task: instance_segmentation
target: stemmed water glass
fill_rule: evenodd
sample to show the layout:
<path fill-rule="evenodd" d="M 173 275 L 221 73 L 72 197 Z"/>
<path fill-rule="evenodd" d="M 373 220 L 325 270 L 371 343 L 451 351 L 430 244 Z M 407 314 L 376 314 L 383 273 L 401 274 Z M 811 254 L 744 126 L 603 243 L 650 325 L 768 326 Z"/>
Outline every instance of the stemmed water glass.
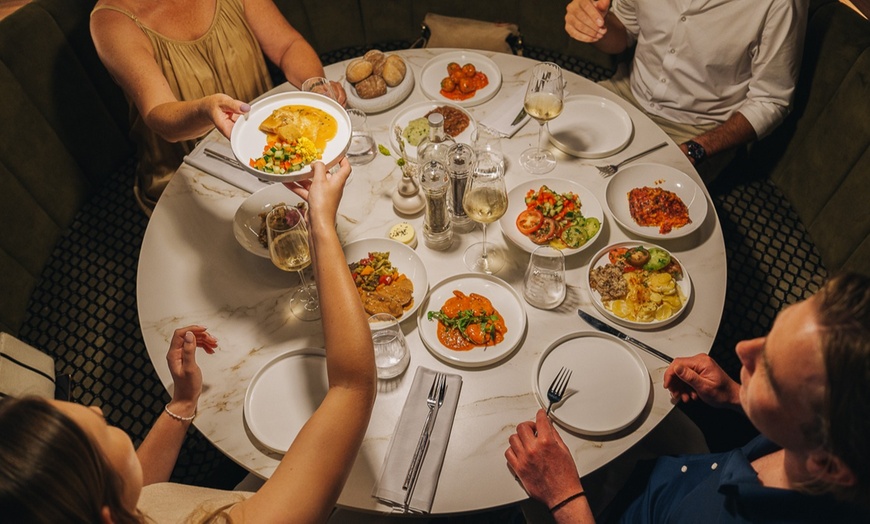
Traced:
<path fill-rule="evenodd" d="M 308 230 L 303 216 L 300 210 L 292 206 L 278 205 L 271 210 L 266 218 L 267 234 L 270 257 L 275 266 L 285 271 L 296 271 L 300 277 L 301 285 L 291 296 L 290 304 L 292 313 L 299 319 L 307 321 L 320 319 L 319 302 L 315 285 L 307 283 L 303 271 L 311 262 L 308 238 Z"/>
<path fill-rule="evenodd" d="M 535 66 L 525 94 L 524 107 L 527 113 L 539 123 L 539 129 L 538 146 L 525 150 L 520 157 L 520 163 L 527 171 L 533 174 L 541 174 L 549 172 L 555 167 L 556 159 L 550 151 L 544 148 L 544 132 L 543 127 L 546 122 L 555 118 L 561 113 L 563 105 L 563 83 L 561 67 L 548 61 Z"/>
<path fill-rule="evenodd" d="M 504 178 L 504 164 L 502 156 L 496 152 L 478 151 L 463 197 L 463 207 L 466 213 L 473 221 L 481 223 L 483 232 L 483 241 L 472 245 L 465 251 L 464 260 L 468 268 L 474 271 L 490 274 L 497 272 L 504 264 L 503 254 L 486 241 L 486 226 L 502 217 L 507 209 L 508 201 Z"/>

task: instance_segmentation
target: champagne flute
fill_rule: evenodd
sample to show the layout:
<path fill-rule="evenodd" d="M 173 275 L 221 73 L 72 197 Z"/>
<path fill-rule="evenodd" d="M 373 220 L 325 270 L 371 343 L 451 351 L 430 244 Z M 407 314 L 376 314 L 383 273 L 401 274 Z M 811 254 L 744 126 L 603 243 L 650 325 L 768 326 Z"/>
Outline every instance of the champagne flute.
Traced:
<path fill-rule="evenodd" d="M 563 83 L 561 67 L 553 63 L 545 62 L 535 66 L 525 94 L 524 107 L 527 113 L 539 123 L 538 147 L 529 148 L 520 155 L 520 162 L 527 171 L 533 174 L 541 174 L 549 172 L 555 167 L 556 159 L 550 151 L 544 148 L 544 132 L 543 127 L 546 122 L 555 118 L 561 113 L 563 105 Z"/>
<path fill-rule="evenodd" d="M 266 218 L 268 243 L 271 261 L 279 268 L 285 271 L 296 271 L 300 277 L 301 285 L 291 296 L 291 310 L 298 319 L 308 321 L 320 319 L 319 302 L 315 285 L 307 283 L 303 271 L 311 262 L 307 227 L 301 211 L 294 206 L 278 205 L 271 210 Z"/>
<path fill-rule="evenodd" d="M 481 223 L 483 232 L 483 241 L 472 245 L 465 251 L 464 260 L 467 267 L 473 271 L 491 274 L 497 272 L 504 264 L 503 254 L 486 241 L 486 226 L 502 217 L 507 210 L 508 200 L 504 179 L 504 159 L 499 153 L 491 151 L 478 151 L 472 170 L 467 183 L 463 198 L 463 207 L 466 213 L 473 221 Z"/>

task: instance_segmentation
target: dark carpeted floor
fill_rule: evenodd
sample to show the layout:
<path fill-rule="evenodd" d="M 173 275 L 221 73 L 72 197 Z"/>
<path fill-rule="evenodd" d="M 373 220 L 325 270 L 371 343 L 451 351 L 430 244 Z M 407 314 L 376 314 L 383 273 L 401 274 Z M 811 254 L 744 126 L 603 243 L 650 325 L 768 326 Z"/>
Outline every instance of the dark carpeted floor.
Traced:
<path fill-rule="evenodd" d="M 169 398 L 151 366 L 139 329 L 136 300 L 136 277 L 139 249 L 148 222 L 132 198 L 133 163 L 132 159 L 85 207 L 59 243 L 35 293 L 19 338 L 56 358 L 57 372 L 73 375 L 72 401 L 101 405 L 111 423 L 126 430 L 138 444 Z M 716 189 L 714 201 L 725 237 L 728 260 L 728 288 L 723 319 L 711 353 L 735 378 L 740 368 L 733 345 L 741 339 L 765 335 L 778 311 L 785 305 L 812 295 L 827 277 L 819 257 L 800 222 L 776 187 L 767 180 L 754 180 Z M 231 489 L 246 472 L 215 449 L 202 435 L 192 428 L 173 475 L 173 481 Z M 684 409 L 704 432 L 712 450 L 729 449 L 753 437 L 755 431 L 741 416 L 696 406 Z M 527 48 L 526 57 L 552 60 L 591 79 L 602 79 L 608 72 L 597 67 Z M 486 514 L 436 520 L 440 522 L 497 522 L 514 519 L 516 512 L 509 509 Z M 354 49 L 324 57 L 325 64 L 362 54 L 366 49 Z"/>

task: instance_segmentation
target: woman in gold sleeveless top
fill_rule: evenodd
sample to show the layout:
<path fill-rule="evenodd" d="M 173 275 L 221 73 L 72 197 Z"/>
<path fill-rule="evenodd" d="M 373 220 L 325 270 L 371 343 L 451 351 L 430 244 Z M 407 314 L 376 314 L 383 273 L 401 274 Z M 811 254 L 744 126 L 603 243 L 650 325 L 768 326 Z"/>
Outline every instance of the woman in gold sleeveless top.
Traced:
<path fill-rule="evenodd" d="M 215 127 L 228 138 L 237 117 L 250 109 L 248 102 L 272 88 L 263 55 L 281 68 L 289 82 L 298 87 L 308 78 L 325 76 L 318 56 L 302 35 L 289 24 L 272 0 L 99 0 L 91 15 L 91 34 L 100 58 L 130 101 L 131 134 L 138 146 L 139 161 L 134 191 L 138 202 L 149 215 L 170 178 L 198 139 Z M 335 84 L 342 100 L 345 93 Z"/>

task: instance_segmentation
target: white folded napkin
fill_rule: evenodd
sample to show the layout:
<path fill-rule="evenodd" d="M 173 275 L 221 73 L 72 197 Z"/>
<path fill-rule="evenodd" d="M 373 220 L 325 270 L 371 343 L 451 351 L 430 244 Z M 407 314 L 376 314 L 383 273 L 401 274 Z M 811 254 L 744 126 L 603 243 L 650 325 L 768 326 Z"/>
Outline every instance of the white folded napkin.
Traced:
<path fill-rule="evenodd" d="M 232 159 L 235 157 L 229 144 L 223 141 L 211 139 L 206 137 L 198 143 L 192 152 L 184 157 L 184 162 L 190 165 L 243 190 L 253 193 L 272 183 L 262 181 L 242 168 L 234 167 L 218 159 L 206 155 L 206 147 L 216 153 Z"/>
<path fill-rule="evenodd" d="M 424 367 L 418 367 L 414 379 L 391 441 L 380 477 L 373 491 L 373 496 L 385 503 L 394 506 L 403 506 L 406 492 L 402 489 L 428 410 L 426 401 L 429 390 L 437 372 Z M 447 373 L 445 399 L 437 414 L 430 441 L 409 506 L 410 511 L 429 513 L 432 506 L 458 403 L 462 385 L 462 376 Z"/>
<path fill-rule="evenodd" d="M 488 114 L 480 123 L 481 125 L 497 132 L 506 138 L 510 138 L 530 120 L 530 116 L 526 115 L 515 125 L 511 125 L 524 106 L 525 89 L 515 91 L 510 97 L 504 99 L 502 103 Z"/>

